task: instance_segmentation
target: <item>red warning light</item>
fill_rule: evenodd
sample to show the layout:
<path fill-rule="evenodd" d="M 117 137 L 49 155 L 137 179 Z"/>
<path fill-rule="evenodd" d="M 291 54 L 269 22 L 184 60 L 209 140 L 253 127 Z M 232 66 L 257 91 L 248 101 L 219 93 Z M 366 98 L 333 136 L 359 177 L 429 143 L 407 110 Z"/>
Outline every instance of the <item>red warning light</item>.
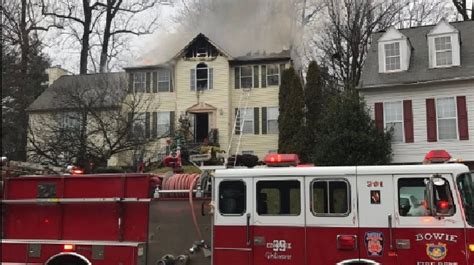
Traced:
<path fill-rule="evenodd" d="M 445 150 L 431 150 L 425 155 L 424 162 L 427 163 L 442 163 L 447 162 L 451 159 L 451 155 Z"/>
<path fill-rule="evenodd" d="M 63 250 L 67 252 L 70 251 L 74 251 L 75 249 L 75 245 L 71 244 L 66 244 L 63 246 Z"/>
<path fill-rule="evenodd" d="M 449 207 L 449 203 L 446 201 L 438 201 L 437 204 L 438 209 L 443 210 L 447 210 Z"/>
<path fill-rule="evenodd" d="M 284 154 L 270 153 L 272 154 L 267 154 L 264 159 L 264 161 L 267 166 L 294 166 L 298 165 L 300 161 L 299 160 L 298 156 L 295 154 Z"/>

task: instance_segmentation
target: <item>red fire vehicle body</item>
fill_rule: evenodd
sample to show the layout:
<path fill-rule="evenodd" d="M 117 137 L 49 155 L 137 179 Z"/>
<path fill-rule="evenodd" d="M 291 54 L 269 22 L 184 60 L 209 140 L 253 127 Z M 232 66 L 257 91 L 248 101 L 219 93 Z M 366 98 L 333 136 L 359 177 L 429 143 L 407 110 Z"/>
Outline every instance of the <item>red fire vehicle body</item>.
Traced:
<path fill-rule="evenodd" d="M 267 167 L 251 168 L 219 169 L 212 175 L 175 175 L 158 178 L 148 174 L 19 177 L 6 179 L 4 194 L 4 234 L 2 241 L 2 264 L 121 265 L 185 265 L 326 265 L 335 264 L 474 265 L 474 193 L 473 176 L 463 164 L 440 164 L 385 166 L 322 167 L 287 167 L 297 163 L 297 157 L 275 154 L 266 158 Z"/>

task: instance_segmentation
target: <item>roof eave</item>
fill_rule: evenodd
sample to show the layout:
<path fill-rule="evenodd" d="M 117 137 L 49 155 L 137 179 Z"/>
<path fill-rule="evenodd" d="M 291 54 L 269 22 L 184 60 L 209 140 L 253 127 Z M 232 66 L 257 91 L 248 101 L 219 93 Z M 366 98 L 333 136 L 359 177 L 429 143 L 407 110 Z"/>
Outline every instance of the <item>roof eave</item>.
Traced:
<path fill-rule="evenodd" d="M 369 85 L 367 86 L 362 85 L 357 87 L 358 90 L 370 89 L 375 88 L 384 88 L 400 86 L 410 86 L 427 84 L 440 83 L 450 82 L 459 81 L 463 81 L 474 80 L 474 76 L 468 76 L 466 77 L 458 77 L 442 79 L 434 80 L 421 81 L 417 82 L 403 83 L 380 84 Z"/>

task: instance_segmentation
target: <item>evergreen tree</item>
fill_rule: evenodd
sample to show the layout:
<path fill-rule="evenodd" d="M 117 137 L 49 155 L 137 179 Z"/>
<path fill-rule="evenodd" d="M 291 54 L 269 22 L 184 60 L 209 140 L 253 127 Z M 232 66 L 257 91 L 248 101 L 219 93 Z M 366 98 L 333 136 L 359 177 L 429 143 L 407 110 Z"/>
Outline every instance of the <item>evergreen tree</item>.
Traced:
<path fill-rule="evenodd" d="M 281 83 L 279 93 L 279 115 L 278 119 L 279 129 L 279 137 L 278 148 L 280 153 L 295 153 L 299 155 L 303 155 L 304 141 L 304 100 L 303 89 L 300 78 L 292 67 L 282 72 Z M 302 161 L 306 161 L 306 157 L 300 157 Z"/>
<path fill-rule="evenodd" d="M 364 102 L 356 92 L 348 91 L 338 95 L 332 96 L 325 111 L 324 109 L 320 120 L 316 142 L 313 154 L 313 162 L 317 165 L 362 165 L 385 164 L 389 163 L 391 159 L 391 132 L 380 133 L 377 129 L 375 123 L 371 118 Z"/>

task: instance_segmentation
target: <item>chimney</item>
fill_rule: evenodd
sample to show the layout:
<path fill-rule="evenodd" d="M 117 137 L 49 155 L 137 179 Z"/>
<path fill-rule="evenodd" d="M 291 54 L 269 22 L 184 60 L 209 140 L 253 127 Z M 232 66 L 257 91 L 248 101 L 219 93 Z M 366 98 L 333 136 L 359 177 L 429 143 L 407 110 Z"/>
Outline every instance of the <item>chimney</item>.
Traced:
<path fill-rule="evenodd" d="M 62 68 L 61 69 L 61 65 L 57 65 L 46 69 L 46 73 L 48 74 L 48 86 L 50 86 L 58 79 L 62 76 L 64 75 L 68 75 L 72 74 L 68 71 Z"/>

